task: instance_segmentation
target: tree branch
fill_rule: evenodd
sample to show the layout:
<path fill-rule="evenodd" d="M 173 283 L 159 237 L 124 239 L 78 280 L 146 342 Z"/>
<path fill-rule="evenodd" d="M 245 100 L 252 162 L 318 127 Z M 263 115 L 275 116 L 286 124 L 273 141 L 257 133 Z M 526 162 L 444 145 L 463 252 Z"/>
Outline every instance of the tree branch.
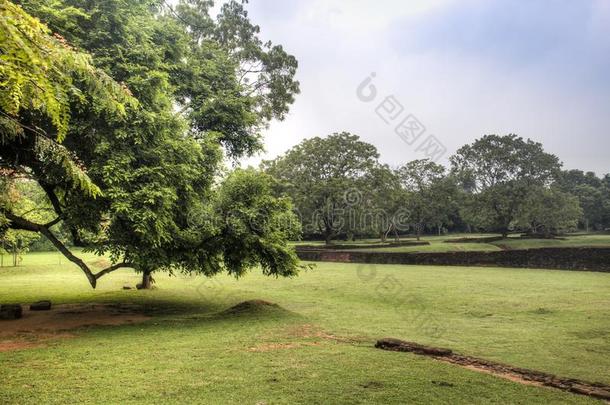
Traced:
<path fill-rule="evenodd" d="M 61 216 L 63 212 L 59 199 L 55 193 L 55 186 L 46 183 L 42 181 L 37 181 L 41 187 L 45 192 L 53 208 L 58 216 Z"/>
<path fill-rule="evenodd" d="M 62 219 L 61 215 L 53 220 L 43 225 L 45 228 L 49 229 L 58 223 L 62 220 Z"/>
<path fill-rule="evenodd" d="M 96 280 L 107 274 L 115 271 L 121 268 L 133 268 L 134 264 L 128 263 L 122 262 L 124 263 L 118 263 L 110 266 L 102 270 L 94 275 L 94 276 Z"/>
<path fill-rule="evenodd" d="M 126 262 L 114 264 L 106 268 L 95 274 L 91 270 L 83 260 L 73 254 L 50 230 L 47 225 L 38 224 L 21 217 L 17 216 L 6 210 L 2 209 L 1 211 L 10 222 L 10 229 L 23 230 L 40 233 L 44 235 L 66 258 L 78 266 L 85 274 L 91 286 L 95 289 L 98 279 L 107 274 L 122 268 L 134 267 L 132 263 L 124 263 Z"/>

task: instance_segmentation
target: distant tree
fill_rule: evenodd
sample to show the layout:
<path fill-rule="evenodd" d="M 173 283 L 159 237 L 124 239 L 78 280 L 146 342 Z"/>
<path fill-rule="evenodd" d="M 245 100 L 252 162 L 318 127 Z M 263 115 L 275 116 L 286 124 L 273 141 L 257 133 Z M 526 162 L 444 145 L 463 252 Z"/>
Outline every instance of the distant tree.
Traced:
<path fill-rule="evenodd" d="M 603 206 L 602 221 L 602 227 L 606 230 L 610 230 L 610 174 L 606 174 L 602 179 L 602 189 L 603 201 L 602 208 Z"/>
<path fill-rule="evenodd" d="M 405 193 L 406 205 L 410 213 L 418 241 L 426 226 L 435 227 L 440 231 L 443 225 L 448 223 L 455 206 L 456 191 L 455 184 L 446 176 L 444 167 L 428 159 L 410 161 L 396 171 Z"/>
<path fill-rule="evenodd" d="M 570 192 L 579 199 L 579 204 L 582 209 L 582 221 L 584 224 L 584 228 L 588 233 L 592 227 L 595 229 L 603 229 L 604 225 L 604 209 L 605 200 L 604 191 L 601 186 L 597 188 L 589 185 L 580 185 Z"/>
<path fill-rule="evenodd" d="M 564 191 L 577 196 L 581 207 L 583 211 L 583 215 L 581 221 L 584 229 L 588 232 L 591 227 L 598 229 L 603 229 L 604 225 L 604 187 L 602 180 L 592 172 L 585 173 L 580 170 L 570 170 L 568 171 L 562 171 L 558 179 L 558 186 Z"/>
<path fill-rule="evenodd" d="M 17 215 L 26 216 L 38 222 L 43 223 L 47 222 L 52 219 L 52 210 L 38 207 L 34 199 L 40 195 L 31 196 L 33 189 L 31 182 L 19 178 L 7 177 L 0 177 L 0 190 L 2 197 L 4 209 L 10 209 L 16 212 Z M 40 234 L 22 230 L 11 229 L 7 226 L 9 222 L 5 220 L 0 222 L 0 265 L 4 265 L 4 255 L 8 254 L 12 255 L 12 265 L 17 266 L 21 258 L 29 249 L 30 244 L 40 238 Z"/>
<path fill-rule="evenodd" d="M 360 140 L 358 136 L 345 132 L 332 134 L 325 138 L 317 137 L 305 140 L 275 160 L 263 162 L 263 169 L 283 183 L 283 192 L 290 196 L 302 219 L 306 231 L 312 233 L 319 232 L 328 244 L 342 232 L 352 231 L 361 226 L 359 222 L 363 201 L 371 191 L 372 171 L 378 167 L 378 153 L 375 147 Z"/>
<path fill-rule="evenodd" d="M 513 229 L 517 215 L 521 212 L 530 192 L 536 187 L 549 185 L 557 178 L 561 164 L 556 156 L 545 152 L 541 144 L 513 135 L 502 136 L 486 135 L 473 143 L 462 147 L 451 157 L 452 171 L 465 191 L 470 194 L 464 215 L 470 222 L 491 232 L 498 232 L 505 236 Z"/>
<path fill-rule="evenodd" d="M 430 202 L 430 213 L 428 222 L 428 226 L 435 227 L 439 236 L 443 233 L 443 228 L 453 226 L 453 222 L 459 215 L 460 195 L 455 176 L 447 175 L 440 180 L 432 185 L 431 189 L 432 199 Z"/>
<path fill-rule="evenodd" d="M 395 171 L 386 165 L 379 165 L 372 168 L 368 188 L 370 191 L 364 201 L 363 206 L 365 210 L 361 217 L 364 230 L 369 230 L 373 234 L 378 234 L 382 242 L 385 242 L 391 234 L 398 241 L 400 238 L 400 231 L 403 231 L 408 225 L 409 214 L 404 204 L 404 194 L 400 184 L 400 180 Z"/>
<path fill-rule="evenodd" d="M 577 197 L 562 191 L 556 187 L 541 187 L 532 191 L 521 206 L 521 210 L 517 215 L 517 223 L 534 234 L 541 234 L 548 237 L 558 233 L 574 229 L 576 228 L 579 220 L 582 216 L 582 211 Z"/>

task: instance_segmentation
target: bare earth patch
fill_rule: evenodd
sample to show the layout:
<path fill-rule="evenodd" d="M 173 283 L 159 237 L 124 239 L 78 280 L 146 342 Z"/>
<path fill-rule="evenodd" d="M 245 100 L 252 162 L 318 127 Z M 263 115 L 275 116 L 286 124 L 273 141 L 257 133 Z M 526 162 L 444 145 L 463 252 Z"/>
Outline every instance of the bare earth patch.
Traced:
<path fill-rule="evenodd" d="M 142 307 L 135 305 L 107 304 L 70 304 L 54 306 L 50 311 L 31 311 L 25 307 L 21 320 L 0 321 L 0 352 L 25 349 L 44 346 L 44 343 L 50 340 L 75 337 L 75 334 L 66 332 L 79 328 L 91 326 L 120 325 L 142 322 L 151 318 L 143 314 Z"/>
<path fill-rule="evenodd" d="M 253 352 L 266 352 L 280 350 L 298 348 L 306 346 L 319 346 L 323 343 L 319 342 L 296 342 L 294 343 L 272 343 L 262 344 L 249 348 L 248 351 Z"/>
<path fill-rule="evenodd" d="M 265 352 L 288 349 L 297 349 L 303 347 L 312 347 L 325 345 L 331 342 L 353 344 L 368 341 L 368 338 L 338 336 L 330 333 L 315 325 L 309 324 L 301 324 L 281 329 L 281 331 L 263 336 L 262 340 L 267 341 L 246 349 L 251 352 Z M 305 339 L 310 341 L 293 341 L 293 339 Z M 284 342 L 277 342 L 277 340 L 289 340 Z"/>
<path fill-rule="evenodd" d="M 299 324 L 280 329 L 270 333 L 259 336 L 260 343 L 246 349 L 250 352 L 265 352 L 289 349 L 296 349 L 304 347 L 314 347 L 326 345 L 331 342 L 353 344 L 370 340 L 366 338 L 338 336 L 330 333 L 315 325 L 309 324 Z"/>
<path fill-rule="evenodd" d="M 42 346 L 43 345 L 24 341 L 17 341 L 7 340 L 5 341 L 0 341 L 0 352 L 19 350 L 34 348 Z"/>
<path fill-rule="evenodd" d="M 303 338 L 314 338 L 334 341 L 346 343 L 358 343 L 363 342 L 369 340 L 364 337 L 349 337 L 339 336 L 329 333 L 318 327 L 314 325 L 308 324 L 304 324 L 298 326 L 289 328 L 286 332 L 288 336 L 292 337 Z"/>

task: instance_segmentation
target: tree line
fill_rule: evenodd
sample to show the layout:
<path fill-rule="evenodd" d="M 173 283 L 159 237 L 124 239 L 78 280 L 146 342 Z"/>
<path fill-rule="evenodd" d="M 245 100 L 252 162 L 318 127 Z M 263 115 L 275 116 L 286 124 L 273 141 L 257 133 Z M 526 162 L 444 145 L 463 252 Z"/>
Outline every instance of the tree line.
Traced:
<path fill-rule="evenodd" d="M 610 173 L 599 179 L 594 173 L 577 170 L 563 170 L 559 158 L 545 151 L 542 144 L 513 135 L 487 135 L 459 149 L 451 158 L 449 168 L 426 159 L 410 161 L 395 169 L 380 163 L 378 149 L 352 134 L 344 132 L 305 140 L 278 158 L 262 163 L 263 170 L 279 180 L 275 193 L 291 198 L 302 222 L 305 239 L 322 239 L 329 243 L 334 239 L 379 236 L 383 241 L 389 236 L 397 237 L 401 234 L 411 234 L 419 238 L 424 233 L 440 233 L 450 231 L 480 231 L 498 233 L 506 237 L 510 232 L 525 232 L 543 237 L 547 237 L 575 229 L 602 230 L 610 228 Z"/>

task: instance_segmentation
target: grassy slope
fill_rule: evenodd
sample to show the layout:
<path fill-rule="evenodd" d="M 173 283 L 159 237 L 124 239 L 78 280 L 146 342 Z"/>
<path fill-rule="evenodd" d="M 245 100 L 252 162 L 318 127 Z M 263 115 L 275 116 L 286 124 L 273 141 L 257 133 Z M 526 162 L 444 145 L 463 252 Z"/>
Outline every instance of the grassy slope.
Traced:
<path fill-rule="evenodd" d="M 581 235 L 577 236 L 570 236 L 560 239 L 551 240 L 539 239 L 523 239 L 511 238 L 498 242 L 513 249 L 541 248 L 544 247 L 581 247 L 585 246 L 606 247 L 610 247 L 610 235 Z"/>
<path fill-rule="evenodd" d="M 375 338 L 389 336 L 454 348 L 460 352 L 583 379 L 610 383 L 610 275 L 604 274 L 535 270 L 386 266 L 367 267 L 339 264 L 318 264 L 316 269 L 292 280 L 274 280 L 253 274 L 239 281 L 224 277 L 208 281 L 198 278 L 171 278 L 158 275 L 159 289 L 145 292 L 119 290 L 125 282 L 135 283 L 138 278 L 125 270 L 102 280 L 98 291 L 89 290 L 83 276 L 72 266 L 59 261 L 57 254 L 30 254 L 21 268 L 0 270 L 0 301 L 26 302 L 47 297 L 59 302 L 142 302 L 159 315 L 146 324 L 85 330 L 78 338 L 54 342 L 47 348 L 0 353 L 0 402 L 97 402 L 151 402 L 296 403 L 367 403 L 446 402 L 457 403 L 576 403 L 589 401 L 582 398 L 545 389 L 527 387 L 416 356 L 378 351 L 370 347 Z M 291 312 L 267 312 L 259 317 L 211 316 L 228 306 L 251 297 L 274 301 Z M 292 333 L 304 324 L 313 324 L 333 334 L 360 338 L 357 343 L 344 343 Z M 247 349 L 262 344 L 289 344 L 296 347 L 258 352 Z"/>

